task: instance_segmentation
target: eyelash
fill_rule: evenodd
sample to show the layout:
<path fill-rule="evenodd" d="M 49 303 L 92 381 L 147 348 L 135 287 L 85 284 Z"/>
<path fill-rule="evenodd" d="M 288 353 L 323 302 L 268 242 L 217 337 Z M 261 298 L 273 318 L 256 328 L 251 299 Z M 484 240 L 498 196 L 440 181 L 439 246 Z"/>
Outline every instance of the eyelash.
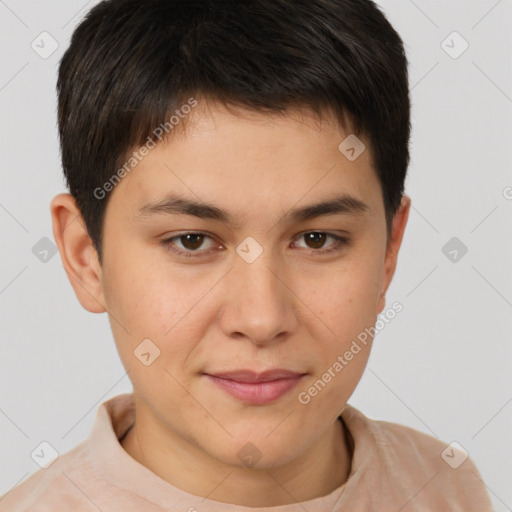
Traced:
<path fill-rule="evenodd" d="M 208 254 L 208 252 L 201 252 L 198 250 L 194 251 L 177 249 L 173 244 L 174 241 L 186 235 L 192 234 L 203 235 L 211 239 L 214 238 L 207 233 L 201 232 L 184 232 L 161 241 L 161 245 L 163 245 L 165 249 L 170 251 L 179 256 L 183 256 L 187 258 L 204 256 Z M 332 233 L 320 231 L 308 231 L 299 235 L 299 239 L 305 235 L 314 233 L 317 234 L 324 234 L 336 241 L 330 249 L 309 249 L 310 253 L 319 255 L 327 254 L 339 251 L 349 244 L 349 239 Z"/>

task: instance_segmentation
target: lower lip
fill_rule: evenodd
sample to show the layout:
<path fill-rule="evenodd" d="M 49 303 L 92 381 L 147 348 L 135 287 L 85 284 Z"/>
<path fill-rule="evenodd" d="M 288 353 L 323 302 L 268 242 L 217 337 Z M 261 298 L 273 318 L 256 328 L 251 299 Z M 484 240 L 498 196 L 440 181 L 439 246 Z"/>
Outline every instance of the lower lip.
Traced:
<path fill-rule="evenodd" d="M 254 405 L 261 405 L 270 403 L 277 400 L 292 390 L 302 378 L 302 374 L 296 377 L 276 380 L 272 381 L 256 383 L 250 383 L 242 382 L 206 375 L 213 383 L 232 396 L 244 402 Z"/>

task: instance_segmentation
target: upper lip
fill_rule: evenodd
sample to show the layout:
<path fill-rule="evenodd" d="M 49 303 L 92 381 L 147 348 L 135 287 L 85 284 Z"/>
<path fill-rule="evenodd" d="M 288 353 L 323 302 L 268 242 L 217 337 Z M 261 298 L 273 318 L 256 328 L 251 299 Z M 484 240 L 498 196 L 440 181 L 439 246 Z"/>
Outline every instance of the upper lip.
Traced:
<path fill-rule="evenodd" d="M 208 375 L 240 382 L 255 383 L 266 382 L 283 379 L 295 378 L 304 374 L 302 373 L 284 369 L 274 369 L 258 373 L 251 370 L 241 369 L 243 370 L 237 370 L 219 373 L 209 373 Z"/>

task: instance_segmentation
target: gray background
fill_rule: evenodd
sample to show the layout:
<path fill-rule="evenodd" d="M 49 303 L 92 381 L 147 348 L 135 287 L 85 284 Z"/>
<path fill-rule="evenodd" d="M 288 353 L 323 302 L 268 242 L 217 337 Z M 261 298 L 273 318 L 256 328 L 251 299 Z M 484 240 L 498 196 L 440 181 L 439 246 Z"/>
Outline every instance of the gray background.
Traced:
<path fill-rule="evenodd" d="M 402 0 L 379 2 L 405 41 L 410 62 L 413 113 L 412 162 L 406 190 L 413 200 L 396 276 L 388 294 L 388 305 L 399 300 L 405 309 L 378 334 L 367 371 L 350 402 L 370 417 L 405 424 L 449 442 L 457 441 L 467 450 L 479 468 L 497 511 L 512 510 L 512 380 L 511 376 L 512 278 L 512 148 L 512 0 Z M 31 249 L 45 236 L 53 241 L 49 209 L 50 198 L 65 189 L 59 162 L 55 87 L 58 62 L 68 44 L 73 28 L 95 2 L 0 0 L 1 75 L 0 102 L 2 108 L 0 214 L 2 244 L 0 274 L 1 353 L 0 366 L 0 493 L 6 492 L 39 468 L 29 455 L 44 439 L 62 454 L 83 441 L 90 432 L 99 403 L 131 388 L 112 341 L 107 316 L 88 313 L 79 306 L 57 254 L 41 262 Z M 454 262 L 441 249 L 454 236 L 469 249 Z M 46 30 L 59 45 L 51 56 L 38 54 L 51 51 L 51 39 L 38 35 Z M 470 47 L 460 56 L 466 40 Z"/>

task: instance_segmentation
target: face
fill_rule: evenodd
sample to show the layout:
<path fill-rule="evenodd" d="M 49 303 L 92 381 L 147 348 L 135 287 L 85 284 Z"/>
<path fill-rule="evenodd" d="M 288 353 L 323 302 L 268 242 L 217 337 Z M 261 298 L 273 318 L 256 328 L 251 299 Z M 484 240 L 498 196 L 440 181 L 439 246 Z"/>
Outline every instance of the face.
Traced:
<path fill-rule="evenodd" d="M 225 463 L 241 466 L 243 450 L 262 453 L 262 467 L 272 467 L 293 460 L 311 447 L 334 423 L 360 379 L 369 356 L 370 338 L 349 361 L 344 355 L 367 327 L 373 326 L 384 305 L 384 295 L 394 269 L 387 271 L 386 228 L 381 188 L 368 149 L 352 162 L 337 148 L 346 137 L 333 120 L 320 121 L 306 111 L 279 117 L 247 112 L 230 113 L 215 103 L 207 108 L 200 102 L 189 116 L 185 132 L 155 147 L 114 189 L 107 205 L 104 229 L 101 291 L 110 319 L 117 348 L 146 417 L 172 436 Z M 266 375 L 274 382 L 233 382 L 250 378 L 251 374 L 221 378 L 219 374 L 248 370 L 256 380 L 264 371 L 285 369 L 294 375 Z"/>

